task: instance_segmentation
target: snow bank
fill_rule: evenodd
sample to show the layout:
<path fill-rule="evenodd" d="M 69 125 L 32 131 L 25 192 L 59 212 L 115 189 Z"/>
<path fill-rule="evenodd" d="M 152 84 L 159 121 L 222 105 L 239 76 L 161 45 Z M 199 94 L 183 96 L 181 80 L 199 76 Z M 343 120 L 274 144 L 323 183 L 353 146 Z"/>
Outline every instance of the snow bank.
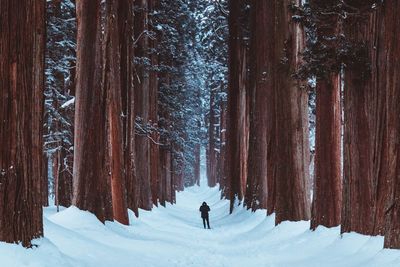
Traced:
<path fill-rule="evenodd" d="M 73 207 L 56 212 L 55 207 L 45 208 L 44 215 L 45 238 L 34 241 L 38 248 L 26 250 L 19 245 L 0 243 L 0 267 L 18 267 L 22 266 L 39 267 L 128 267 L 136 266 L 141 267 L 153 266 L 158 267 L 182 266 L 215 267 L 225 266 L 234 267 L 252 266 L 313 267 L 368 267 L 377 266 L 381 267 L 400 266 L 400 251 L 382 249 L 383 237 L 372 237 L 351 233 L 340 236 L 340 228 L 328 229 L 320 226 L 314 233 L 308 230 L 309 222 L 285 222 L 274 228 L 274 216 L 265 217 L 265 211 L 250 212 L 241 208 L 236 209 L 232 215 L 228 215 L 229 201 L 220 200 L 217 188 L 193 187 L 177 195 L 177 205 L 156 208 L 151 212 L 141 211 L 139 220 L 130 211 L 131 226 L 125 226 L 115 222 L 107 222 L 104 226 L 92 214 Z M 210 219 L 212 230 L 203 229 L 198 210 L 202 201 L 207 201 L 211 208 Z"/>

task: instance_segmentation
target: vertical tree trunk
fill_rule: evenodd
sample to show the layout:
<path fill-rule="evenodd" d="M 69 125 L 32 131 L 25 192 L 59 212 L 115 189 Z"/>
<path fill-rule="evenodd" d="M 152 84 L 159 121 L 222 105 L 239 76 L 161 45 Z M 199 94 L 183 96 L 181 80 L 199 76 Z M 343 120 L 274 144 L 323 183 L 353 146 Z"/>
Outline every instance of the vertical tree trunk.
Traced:
<path fill-rule="evenodd" d="M 248 163 L 247 189 L 245 199 L 245 205 L 253 210 L 267 207 L 268 184 L 267 179 L 268 138 L 270 133 L 267 127 L 273 118 L 274 114 L 268 112 L 273 104 L 271 97 L 273 93 L 274 79 L 274 68 L 273 64 L 274 52 L 274 22 L 275 12 L 274 8 L 275 2 L 271 2 L 252 0 L 251 29 L 251 42 L 250 69 L 251 73 L 250 80 L 250 125 L 249 140 Z M 238 164 L 232 160 L 231 164 Z"/>
<path fill-rule="evenodd" d="M 400 63 L 399 59 L 400 55 L 400 49 L 399 30 L 398 26 L 400 22 L 400 18 L 397 13 L 400 8 L 400 2 L 395 0 L 387 0 L 384 4 L 382 15 L 384 18 L 384 35 L 385 45 L 381 49 L 386 52 L 386 58 L 380 62 L 382 67 L 385 66 L 386 74 L 386 101 L 387 127 L 388 155 L 387 176 L 389 192 L 389 196 L 385 210 L 387 217 L 387 227 L 385 235 L 385 241 L 384 246 L 387 248 L 393 248 L 400 249 L 400 158 L 400 92 Z"/>
<path fill-rule="evenodd" d="M 1 148 L 0 157 L 0 241 L 11 242 L 22 242 L 23 246 L 27 247 L 31 246 L 31 240 L 43 235 L 41 186 L 42 174 L 42 129 L 44 78 L 45 17 L 45 2 L 24 0 L 20 1 L 14 1 L 2 0 L 0 4 L 0 26 L 1 30 L 0 41 L 0 140 Z"/>
<path fill-rule="evenodd" d="M 135 110 L 136 116 L 140 117 L 143 124 L 147 124 L 149 121 L 149 71 L 142 60 L 148 56 L 149 42 L 147 34 L 148 29 L 148 9 L 151 1 L 142 0 L 138 0 L 135 10 L 135 40 L 137 46 L 135 52 L 136 57 L 140 63 L 136 65 L 136 69 L 137 79 L 135 79 Z M 152 200 L 150 168 L 150 144 L 147 134 L 137 135 L 135 140 L 136 150 L 136 173 L 140 190 L 140 198 L 139 207 L 150 211 L 152 207 Z"/>
<path fill-rule="evenodd" d="M 313 199 L 312 206 L 311 229 L 315 229 L 319 225 L 330 227 L 338 226 L 340 222 L 341 193 L 342 195 L 341 186 L 342 181 L 341 176 L 341 122 L 340 77 L 339 73 L 326 73 L 327 77 L 318 77 L 316 88 L 316 137 L 315 154 Z M 326 15 L 320 10 L 328 10 L 338 4 L 337 0 L 329 1 L 312 0 L 311 4 L 316 13 L 318 19 L 317 26 L 317 37 L 322 46 L 334 49 L 338 49 L 333 40 L 339 35 L 338 30 L 338 15 Z"/>
<path fill-rule="evenodd" d="M 208 156 L 207 165 L 208 173 L 207 171 L 208 185 L 209 187 L 213 187 L 216 186 L 217 181 L 216 172 L 216 145 L 215 126 L 216 122 L 215 105 L 215 98 L 216 98 L 215 94 L 216 94 L 215 90 L 211 90 L 210 95 L 209 117 L 208 140 L 208 150 L 207 148 Z"/>
<path fill-rule="evenodd" d="M 194 164 L 194 184 L 199 185 L 200 185 L 200 166 L 201 162 L 200 161 L 200 157 L 201 149 L 200 144 L 196 144 L 195 147 L 194 152 L 195 156 L 194 154 L 195 159 Z M 184 168 L 183 166 L 182 168 Z"/>
<path fill-rule="evenodd" d="M 156 66 L 159 64 L 158 53 L 156 52 L 158 43 L 158 39 L 150 39 L 149 42 L 150 54 L 151 69 L 149 75 L 149 121 L 156 127 L 158 127 L 158 89 L 159 85 L 158 80 L 158 72 Z M 158 202 L 158 197 L 159 175 L 158 171 L 159 159 L 159 147 L 158 143 L 159 139 L 159 135 L 157 131 L 153 131 L 151 136 L 154 141 L 150 142 L 150 177 L 151 185 L 152 201 L 156 206 Z M 149 2 L 149 9 L 151 13 L 156 13 L 158 6 L 158 0 L 153 0 Z M 153 26 L 155 25 L 150 25 L 150 30 L 155 32 L 156 30 Z M 154 16 L 149 19 L 155 20 Z"/>
<path fill-rule="evenodd" d="M 241 24 L 241 13 L 243 10 L 245 1 L 229 1 L 229 8 L 230 12 L 229 19 L 229 80 L 228 105 L 227 144 L 226 151 L 227 155 L 225 160 L 227 160 L 226 173 L 227 186 L 229 187 L 229 197 L 231 201 L 230 211 L 232 212 L 235 199 L 242 200 L 245 192 L 247 177 L 248 128 L 248 122 L 247 95 L 246 91 L 247 79 L 247 56 L 246 45 L 243 40 L 244 36 L 243 29 L 244 25 Z"/>
<path fill-rule="evenodd" d="M 134 80 L 135 70 L 133 62 L 134 54 L 134 0 L 130 0 L 128 1 L 120 1 L 119 18 L 120 54 L 120 61 L 121 95 L 123 114 L 123 143 L 125 174 L 125 183 L 127 195 L 127 205 L 138 217 L 139 195 L 139 185 L 137 180 L 135 164 L 135 119 L 136 115 L 134 111 L 135 102 L 134 95 Z"/>
<path fill-rule="evenodd" d="M 342 223 L 341 232 L 347 232 L 354 231 L 359 233 L 373 235 L 385 233 L 384 207 L 389 189 L 387 181 L 388 163 L 387 153 L 388 145 L 387 135 L 386 99 L 386 66 L 388 58 L 384 49 L 384 39 L 385 25 L 383 21 L 382 8 L 378 7 L 374 12 L 361 13 L 362 17 L 349 16 L 344 26 L 344 32 L 346 36 L 358 51 L 356 61 L 346 67 L 344 105 L 345 116 L 344 135 L 344 171 L 343 190 Z M 347 1 L 353 6 L 361 10 L 371 6 L 370 2 Z"/>
<path fill-rule="evenodd" d="M 275 46 L 275 63 L 276 79 L 274 84 L 276 101 L 276 156 L 277 161 L 275 185 L 276 189 L 275 209 L 276 211 L 276 224 L 286 220 L 294 221 L 303 220 L 308 220 L 310 217 L 309 180 L 309 161 L 308 118 L 308 94 L 304 84 L 294 79 L 293 75 L 296 71 L 301 63 L 300 58 L 300 53 L 303 49 L 304 45 L 304 34 L 301 28 L 293 22 L 288 6 L 291 2 L 288 0 L 282 1 L 275 1 L 275 29 L 276 33 L 273 39 Z M 295 4 L 299 5 L 301 1 L 295 1 Z"/>
<path fill-rule="evenodd" d="M 340 224 L 341 190 L 341 171 L 340 162 L 341 130 L 340 85 L 340 78 L 338 74 L 331 74 L 328 80 L 321 79 L 317 79 L 316 128 L 315 163 L 314 171 L 315 169 L 313 196 L 311 226 L 314 230 L 319 224 L 328 227 L 333 227 Z"/>
<path fill-rule="evenodd" d="M 69 169 L 70 165 L 73 165 L 68 161 L 70 161 L 66 151 L 65 150 L 63 142 L 61 144 L 61 148 L 59 152 L 59 161 L 60 161 L 58 165 L 58 191 L 57 198 L 58 196 L 57 202 L 62 206 L 67 207 L 71 206 L 72 202 L 72 174 Z"/>
<path fill-rule="evenodd" d="M 124 0 L 118 1 L 107 1 L 106 12 L 106 24 L 105 56 L 104 60 L 105 66 L 103 75 L 105 90 L 107 97 L 108 123 L 108 133 L 109 153 L 111 169 L 111 185 L 112 199 L 114 219 L 123 224 L 128 225 L 129 223 L 127 208 L 126 192 L 125 181 L 126 183 L 123 147 L 124 140 L 123 131 L 123 124 L 122 117 L 124 113 L 122 101 L 122 84 L 123 82 L 121 72 L 122 68 L 121 53 L 121 44 L 124 42 L 125 34 L 122 28 L 126 19 L 122 16 L 120 17 L 121 10 L 125 8 L 124 4 Z"/>
<path fill-rule="evenodd" d="M 74 163 L 73 204 L 79 208 L 94 213 L 100 221 L 113 220 L 113 214 L 110 179 L 106 169 L 106 148 L 107 144 L 106 129 L 106 95 L 101 84 L 102 72 L 102 60 L 100 14 L 100 0 L 89 1 L 79 0 L 76 1 L 78 25 L 77 48 L 77 71 L 75 124 L 74 149 Z"/>

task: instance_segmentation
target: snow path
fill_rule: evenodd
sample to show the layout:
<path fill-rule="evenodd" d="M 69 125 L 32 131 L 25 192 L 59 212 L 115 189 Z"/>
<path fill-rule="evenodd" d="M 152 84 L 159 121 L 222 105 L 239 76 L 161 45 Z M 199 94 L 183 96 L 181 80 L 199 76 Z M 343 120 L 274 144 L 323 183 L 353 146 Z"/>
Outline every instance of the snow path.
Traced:
<path fill-rule="evenodd" d="M 229 202 L 219 198 L 220 194 L 217 188 L 193 187 L 177 195 L 177 204 L 158 208 L 154 208 L 152 212 L 140 211 L 140 219 L 135 218 L 130 212 L 131 226 L 125 226 L 112 222 L 102 224 L 90 213 L 81 211 L 74 207 L 68 208 L 56 214 L 54 206 L 44 211 L 45 238 L 36 241 L 38 248 L 26 250 L 20 246 L 0 243 L 0 267 L 125 267 L 172 267 L 176 266 L 229 267 L 261 266 L 286 267 L 294 266 L 299 267 L 323 267 L 327 266 L 338 267 L 400 266 L 400 251 L 382 249 L 383 237 L 371 237 L 354 234 L 345 234 L 341 239 L 338 228 L 331 229 L 319 228 L 314 233 L 308 230 L 309 222 L 285 222 L 274 228 L 274 217 L 265 217 L 265 210 L 252 213 L 242 208 L 238 208 L 233 215 L 228 215 Z M 211 206 L 210 221 L 212 230 L 204 230 L 198 209 L 204 200 Z"/>

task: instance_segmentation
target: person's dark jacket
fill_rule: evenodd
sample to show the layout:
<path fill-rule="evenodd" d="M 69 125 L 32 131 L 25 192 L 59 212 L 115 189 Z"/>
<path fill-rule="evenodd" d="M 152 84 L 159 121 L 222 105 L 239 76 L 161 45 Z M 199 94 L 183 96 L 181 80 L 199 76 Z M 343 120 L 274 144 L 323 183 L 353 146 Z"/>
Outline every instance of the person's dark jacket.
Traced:
<path fill-rule="evenodd" d="M 201 217 L 204 218 L 208 218 L 209 216 L 208 212 L 210 211 L 210 207 L 205 203 L 203 203 L 201 207 L 200 205 L 199 211 L 201 212 Z"/>

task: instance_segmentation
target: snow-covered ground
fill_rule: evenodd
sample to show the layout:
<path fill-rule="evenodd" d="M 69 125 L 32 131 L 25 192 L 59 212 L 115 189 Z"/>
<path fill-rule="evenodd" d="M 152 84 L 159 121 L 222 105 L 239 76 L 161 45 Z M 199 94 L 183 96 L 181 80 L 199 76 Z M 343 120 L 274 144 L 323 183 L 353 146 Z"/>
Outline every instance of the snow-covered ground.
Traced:
<path fill-rule="evenodd" d="M 35 241 L 37 248 L 27 250 L 18 245 L 0 243 L 0 267 L 24 266 L 35 267 L 148 267 L 196 266 L 200 267 L 235 267 L 268 266 L 323 267 L 327 266 L 338 267 L 353 266 L 362 267 L 377 266 L 381 267 L 400 266 L 400 250 L 382 250 L 383 238 L 364 236 L 352 233 L 340 236 L 339 228 L 330 229 L 320 228 L 313 232 L 308 230 L 309 222 L 285 222 L 274 228 L 274 216 L 266 217 L 264 210 L 253 213 L 241 208 L 237 209 L 233 215 L 228 215 L 229 203 L 219 199 L 218 188 L 192 187 L 177 195 L 177 204 L 172 206 L 156 208 L 151 212 L 141 211 L 139 220 L 130 213 L 132 225 L 128 227 L 112 222 L 102 224 L 91 214 L 72 207 L 57 213 L 54 207 L 46 208 L 44 214 L 45 238 Z M 204 230 L 197 208 L 206 200 L 211 207 L 211 230 Z"/>

